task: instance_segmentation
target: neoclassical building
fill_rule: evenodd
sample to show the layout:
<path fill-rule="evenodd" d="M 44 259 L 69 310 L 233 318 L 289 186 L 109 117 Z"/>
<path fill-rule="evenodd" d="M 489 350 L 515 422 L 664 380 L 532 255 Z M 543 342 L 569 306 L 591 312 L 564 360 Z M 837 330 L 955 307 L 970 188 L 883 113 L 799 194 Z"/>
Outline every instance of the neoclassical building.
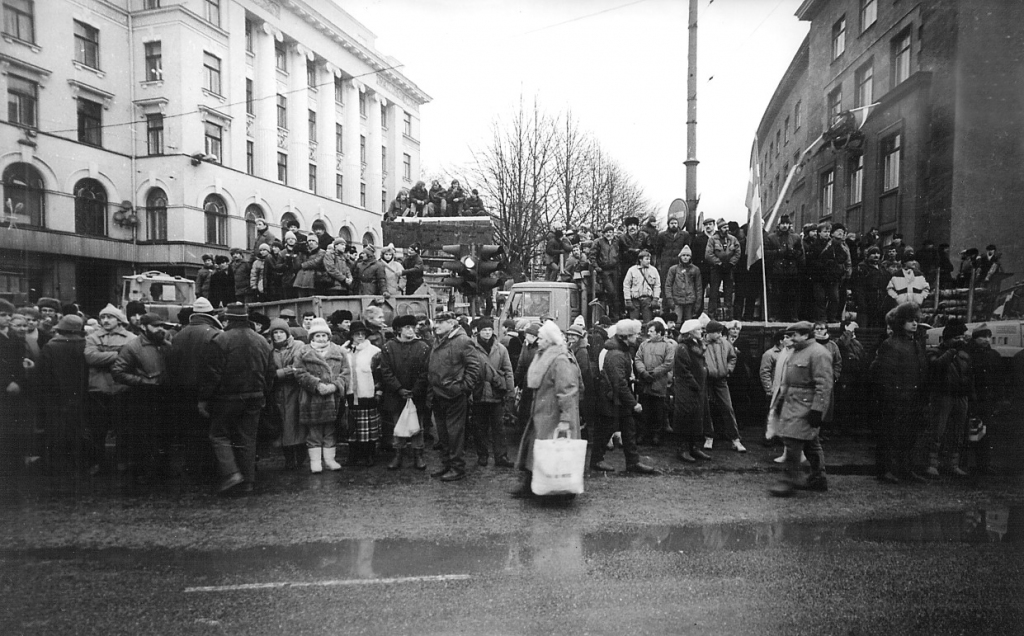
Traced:
<path fill-rule="evenodd" d="M 420 172 L 420 107 L 431 98 L 399 71 L 400 63 L 374 49 L 374 34 L 331 1 L 303 0 L 3 0 L 0 88 L 7 93 L 7 117 L 0 125 L 0 170 L 2 174 L 4 213 L 0 221 L 0 296 L 11 298 L 56 296 L 94 310 L 117 298 L 121 276 L 153 269 L 181 275 L 194 274 L 202 256 L 250 246 L 256 218 L 264 218 L 279 236 L 286 220 L 307 231 L 321 224 L 332 235 L 379 244 L 381 213 L 400 188 L 410 186 Z"/>

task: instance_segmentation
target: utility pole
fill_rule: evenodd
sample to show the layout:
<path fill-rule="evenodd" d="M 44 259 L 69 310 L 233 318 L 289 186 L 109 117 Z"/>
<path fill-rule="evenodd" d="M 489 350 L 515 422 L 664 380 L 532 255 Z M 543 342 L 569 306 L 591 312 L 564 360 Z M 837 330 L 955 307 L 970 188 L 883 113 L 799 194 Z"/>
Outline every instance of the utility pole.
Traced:
<path fill-rule="evenodd" d="M 686 202 L 688 210 L 686 222 L 686 229 L 693 235 L 697 229 L 696 225 L 698 200 L 697 195 L 697 167 L 699 163 L 696 152 L 697 144 L 696 130 L 697 104 L 697 36 L 698 0 L 689 0 L 688 35 L 688 67 L 687 90 L 687 119 L 686 123 L 687 139 L 687 158 L 684 164 L 686 168 Z"/>

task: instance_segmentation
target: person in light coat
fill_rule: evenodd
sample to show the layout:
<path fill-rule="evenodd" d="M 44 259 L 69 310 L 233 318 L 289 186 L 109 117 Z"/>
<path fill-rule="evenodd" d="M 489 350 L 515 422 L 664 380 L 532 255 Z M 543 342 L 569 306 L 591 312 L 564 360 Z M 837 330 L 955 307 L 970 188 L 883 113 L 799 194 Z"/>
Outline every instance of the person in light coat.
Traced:
<path fill-rule="evenodd" d="M 654 319 L 646 327 L 648 338 L 640 344 L 634 359 L 634 366 L 640 403 L 644 406 L 641 418 L 642 427 L 639 432 L 640 444 L 660 446 L 662 433 L 666 422 L 668 393 L 671 380 L 676 343 L 665 336 L 665 328 L 661 319 Z"/>
<path fill-rule="evenodd" d="M 293 337 L 288 323 L 280 317 L 271 321 L 269 332 L 273 351 L 273 358 L 276 369 L 273 385 L 273 397 L 282 428 L 281 445 L 285 460 L 285 470 L 291 470 L 297 468 L 306 447 L 307 433 L 300 416 L 300 404 L 303 391 L 297 380 L 298 362 L 305 344 Z"/>
<path fill-rule="evenodd" d="M 531 414 L 520 443 L 516 465 L 524 473 L 511 493 L 515 497 L 525 497 L 531 493 L 532 472 L 534 468 L 533 443 L 536 439 L 552 439 L 560 430 L 572 439 L 580 439 L 578 394 L 581 382 L 579 369 L 568 352 L 563 335 L 555 323 L 548 320 L 540 329 L 538 335 L 538 354 L 527 370 L 526 385 L 534 391 Z"/>
<path fill-rule="evenodd" d="M 897 305 L 909 302 L 921 306 L 930 294 L 930 285 L 923 275 L 919 271 L 917 261 L 908 261 L 902 265 L 902 270 L 898 272 L 889 280 L 886 291 L 889 296 L 895 301 Z"/>
<path fill-rule="evenodd" d="M 350 324 L 350 340 L 343 348 L 348 364 L 351 380 L 347 386 L 348 438 L 350 455 L 347 464 L 354 465 L 359 462 L 368 467 L 373 466 L 375 459 L 376 446 L 382 435 L 382 425 L 380 411 L 383 394 L 383 388 L 381 384 L 380 361 L 381 349 L 371 342 L 369 325 L 359 320 Z"/>
<path fill-rule="evenodd" d="M 115 381 L 112 376 L 111 369 L 122 347 L 137 337 L 126 330 L 127 319 L 120 309 L 109 304 L 98 313 L 101 328 L 87 335 L 84 356 L 89 369 L 88 414 L 88 435 L 92 445 L 89 463 L 91 473 L 95 474 L 102 470 L 105 451 L 105 444 L 108 431 L 113 430 L 118 437 L 118 453 L 124 462 L 126 450 L 124 436 L 127 417 L 127 397 L 128 387 Z"/>
<path fill-rule="evenodd" d="M 404 273 L 404 267 L 401 261 L 395 259 L 395 246 L 389 245 L 382 249 L 381 262 L 383 265 L 386 281 L 387 294 L 393 296 L 400 295 L 404 292 L 406 284 Z"/>
<path fill-rule="evenodd" d="M 770 410 L 777 419 L 777 432 L 782 437 L 786 450 L 786 478 L 769 492 L 775 496 L 791 496 L 796 488 L 827 492 L 827 481 L 825 475 L 825 458 L 818 435 L 824 412 L 830 400 L 833 384 L 831 354 L 812 338 L 813 326 L 807 321 L 792 325 L 793 352 L 784 363 L 780 385 L 773 395 Z M 799 482 L 801 453 L 805 453 L 811 465 L 811 474 L 805 483 Z"/>
<path fill-rule="evenodd" d="M 650 321 L 653 317 L 653 310 L 660 307 L 661 291 L 661 279 L 658 270 L 651 265 L 651 254 L 646 250 L 640 250 L 638 258 L 638 263 L 627 270 L 622 284 L 624 301 L 630 317 L 634 319 L 641 318 L 645 323 Z"/>

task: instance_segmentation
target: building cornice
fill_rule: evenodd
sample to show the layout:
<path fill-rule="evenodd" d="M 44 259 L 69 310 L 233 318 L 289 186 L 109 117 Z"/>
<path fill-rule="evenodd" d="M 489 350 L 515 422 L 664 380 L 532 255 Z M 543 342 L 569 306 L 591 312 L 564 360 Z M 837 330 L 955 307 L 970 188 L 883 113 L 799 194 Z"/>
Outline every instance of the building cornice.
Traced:
<path fill-rule="evenodd" d="M 803 0 L 794 15 L 801 21 L 810 21 L 814 18 L 826 2 L 828 0 Z"/>
<path fill-rule="evenodd" d="M 80 93 L 84 93 L 102 100 L 104 109 L 109 109 L 115 95 L 109 92 L 72 78 L 68 78 L 67 82 L 72 88 L 72 92 L 75 97 Z"/>
<path fill-rule="evenodd" d="M 51 71 L 42 67 L 26 62 L 15 57 L 2 53 L 0 53 L 0 73 L 6 74 L 8 68 L 13 67 L 40 77 L 48 77 L 51 73 Z"/>

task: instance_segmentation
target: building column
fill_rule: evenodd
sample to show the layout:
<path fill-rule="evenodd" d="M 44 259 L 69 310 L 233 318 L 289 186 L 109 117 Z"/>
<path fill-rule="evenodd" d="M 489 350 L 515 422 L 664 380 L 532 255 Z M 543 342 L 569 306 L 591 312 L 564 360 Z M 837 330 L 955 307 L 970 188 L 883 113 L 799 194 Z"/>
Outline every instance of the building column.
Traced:
<path fill-rule="evenodd" d="M 361 128 L 361 118 L 359 112 L 359 95 L 361 91 L 361 84 L 353 78 L 345 81 L 344 141 L 344 203 L 357 207 L 359 206 L 359 186 L 361 178 L 362 168 L 359 155 Z"/>
<path fill-rule="evenodd" d="M 309 94 L 306 75 L 306 61 L 312 57 L 312 53 L 302 45 L 296 43 L 288 48 L 288 68 L 289 72 L 288 87 L 288 185 L 305 190 L 308 186 L 309 142 L 308 126 Z"/>
<path fill-rule="evenodd" d="M 337 163 L 337 158 L 335 138 L 336 116 L 336 105 L 333 81 L 336 76 L 337 68 L 328 63 L 319 73 L 321 85 L 318 96 L 318 124 L 320 136 L 318 143 L 317 161 L 318 171 L 318 191 L 321 195 L 334 198 L 335 194 L 335 174 L 341 171 Z"/>
<path fill-rule="evenodd" d="M 365 178 L 367 193 L 366 209 L 373 212 L 384 213 L 381 208 L 382 174 L 383 169 L 382 160 L 381 96 L 374 91 L 368 95 L 367 167 Z"/>
<path fill-rule="evenodd" d="M 259 29 L 255 30 L 254 93 L 255 129 L 254 133 L 255 147 L 255 172 L 257 176 L 276 181 L 276 162 L 278 135 L 276 116 L 277 75 L 275 56 L 275 39 L 279 34 L 267 23 L 263 23 Z"/>

